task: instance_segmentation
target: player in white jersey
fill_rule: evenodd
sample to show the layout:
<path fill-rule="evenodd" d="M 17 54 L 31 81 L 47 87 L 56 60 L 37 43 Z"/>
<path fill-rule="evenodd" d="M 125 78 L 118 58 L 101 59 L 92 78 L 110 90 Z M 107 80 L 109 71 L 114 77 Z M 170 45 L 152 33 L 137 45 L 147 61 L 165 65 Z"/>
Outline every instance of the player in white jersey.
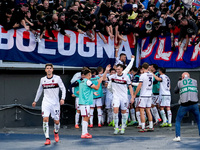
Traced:
<path fill-rule="evenodd" d="M 119 130 L 118 125 L 118 117 L 119 107 L 121 107 L 122 119 L 122 123 L 121 132 L 119 133 L 124 134 L 125 130 L 127 116 L 126 118 L 126 112 L 128 105 L 128 100 L 127 85 L 128 85 L 132 99 L 131 97 L 131 104 L 133 104 L 134 100 L 133 94 L 133 90 L 130 79 L 127 75 L 127 74 L 122 73 L 123 69 L 123 65 L 119 64 L 116 67 L 116 71 L 117 73 L 110 76 L 107 79 L 112 81 L 113 102 L 113 110 L 114 114 L 113 117 L 115 125 L 115 129 L 114 134 L 118 134 Z M 106 80 L 106 77 L 107 71 L 108 73 L 111 68 L 109 64 L 106 68 L 106 70 L 103 76 L 103 79 Z"/>
<path fill-rule="evenodd" d="M 148 63 L 144 63 L 142 66 L 142 69 L 144 73 L 142 74 L 141 75 L 139 79 L 139 84 L 135 92 L 134 96 L 136 97 L 137 94 L 140 90 L 140 95 L 139 99 L 138 106 L 140 109 L 140 113 L 142 129 L 140 130 L 139 131 L 139 132 L 143 132 L 148 131 L 145 128 L 145 120 L 144 111 L 146 108 L 147 117 L 148 115 L 149 125 L 149 131 L 153 131 L 153 124 L 152 117 L 150 109 L 151 109 L 152 97 L 153 78 L 153 74 L 148 71 L 149 64 Z"/>
<path fill-rule="evenodd" d="M 119 55 L 118 56 L 118 52 L 116 49 L 115 54 L 115 64 L 113 68 L 116 69 L 116 66 L 119 64 L 123 64 L 121 65 L 127 66 L 126 61 L 126 54 L 122 53 Z"/>
<path fill-rule="evenodd" d="M 170 80 L 168 76 L 166 74 L 165 76 L 166 70 L 165 68 L 160 68 L 159 73 L 160 73 L 160 77 L 158 77 L 154 74 L 155 79 L 158 81 L 160 81 L 160 88 L 159 92 L 160 96 L 160 111 L 163 122 L 160 126 L 163 127 L 167 127 L 165 126 L 171 127 L 172 125 L 171 121 L 172 119 L 172 114 L 170 108 L 171 101 L 170 84 Z M 168 119 L 168 123 L 167 124 L 167 120 L 164 108 L 166 108 L 167 112 Z"/>
<path fill-rule="evenodd" d="M 112 106 L 113 95 L 111 91 L 107 88 L 106 89 L 106 100 L 105 104 L 106 102 L 107 117 L 107 122 L 110 127 L 113 123 L 113 119 Z M 116 74 L 116 73 L 115 69 L 111 69 L 110 72 L 111 73 L 108 75 L 112 76 L 110 75 Z M 105 81 L 107 85 L 108 82 L 109 81 Z"/>
<path fill-rule="evenodd" d="M 37 102 L 39 99 L 43 91 L 44 91 L 44 95 L 42 103 L 42 109 L 43 125 L 43 129 L 46 139 L 45 145 L 50 145 L 51 143 L 50 139 L 49 138 L 49 125 L 48 125 L 50 113 L 51 115 L 51 116 L 54 120 L 54 133 L 55 141 L 58 142 L 59 140 L 58 132 L 60 127 L 60 105 L 63 105 L 66 95 L 66 90 L 64 85 L 60 77 L 61 76 L 54 75 L 53 72 L 53 65 L 51 64 L 46 64 L 45 67 L 45 71 L 47 75 L 45 77 L 41 78 L 40 82 L 35 99 L 33 103 L 32 104 L 33 107 L 35 107 Z M 60 88 L 62 92 L 62 96 L 60 102 L 59 99 L 59 92 Z"/>

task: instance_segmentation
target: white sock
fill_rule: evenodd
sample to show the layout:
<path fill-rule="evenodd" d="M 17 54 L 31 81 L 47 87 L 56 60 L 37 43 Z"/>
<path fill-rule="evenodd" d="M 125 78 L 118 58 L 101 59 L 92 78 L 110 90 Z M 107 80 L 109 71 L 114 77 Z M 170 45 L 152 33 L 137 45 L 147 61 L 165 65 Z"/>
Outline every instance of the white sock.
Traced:
<path fill-rule="evenodd" d="M 58 132 L 60 128 L 60 122 L 58 125 L 54 123 L 54 127 L 55 133 L 59 133 Z"/>
<path fill-rule="evenodd" d="M 156 107 L 152 107 L 154 108 L 151 108 L 152 113 L 156 121 L 159 121 L 157 120 L 161 118 L 160 117 L 158 113 L 158 111 Z"/>
<path fill-rule="evenodd" d="M 118 117 L 118 113 L 114 114 L 116 113 L 113 113 L 113 117 L 115 126 L 115 128 L 118 128 L 118 124 L 119 120 Z"/>
<path fill-rule="evenodd" d="M 127 114 L 125 113 L 126 114 L 122 114 L 122 127 L 120 128 L 124 129 L 126 125 L 127 118 Z"/>
<path fill-rule="evenodd" d="M 135 114 L 135 109 L 133 107 L 130 111 L 131 113 L 131 117 L 132 121 L 136 121 Z"/>
<path fill-rule="evenodd" d="M 142 129 L 145 129 L 145 123 L 141 123 Z"/>
<path fill-rule="evenodd" d="M 90 109 L 90 125 L 93 124 L 93 117 L 94 109 Z"/>
<path fill-rule="evenodd" d="M 101 121 L 102 116 L 102 112 L 101 108 L 97 108 L 98 118 L 98 124 L 101 124 L 102 119 Z"/>
<path fill-rule="evenodd" d="M 75 125 L 78 125 L 80 113 L 77 113 L 76 111 L 75 120 Z"/>
<path fill-rule="evenodd" d="M 167 120 L 166 115 L 164 110 L 161 110 L 160 113 L 164 124 L 165 123 L 166 123 Z"/>
<path fill-rule="evenodd" d="M 87 133 L 88 133 L 88 122 L 83 120 L 82 127 L 82 135 L 83 135 Z"/>
<path fill-rule="evenodd" d="M 168 123 L 171 124 L 172 116 L 171 110 L 169 110 L 167 111 L 168 117 Z"/>
<path fill-rule="evenodd" d="M 43 122 L 43 131 L 46 138 L 49 138 L 49 127 L 48 122 Z"/>
<path fill-rule="evenodd" d="M 149 121 L 149 128 L 152 129 L 153 127 L 153 121 Z"/>
<path fill-rule="evenodd" d="M 138 110 L 136 113 L 136 117 L 138 121 L 138 124 L 141 125 L 141 123 L 140 112 Z"/>
<path fill-rule="evenodd" d="M 127 109 L 126 112 L 126 121 L 128 121 L 129 117 L 129 109 Z"/>

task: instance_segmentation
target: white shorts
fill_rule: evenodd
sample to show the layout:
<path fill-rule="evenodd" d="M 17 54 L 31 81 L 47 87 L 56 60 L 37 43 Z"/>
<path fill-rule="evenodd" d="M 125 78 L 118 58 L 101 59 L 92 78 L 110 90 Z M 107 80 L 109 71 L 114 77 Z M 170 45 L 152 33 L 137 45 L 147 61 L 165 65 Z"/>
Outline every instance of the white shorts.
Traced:
<path fill-rule="evenodd" d="M 75 106 L 76 110 L 80 110 L 79 105 L 79 99 L 80 98 L 76 97 L 75 102 Z"/>
<path fill-rule="evenodd" d="M 163 107 L 170 107 L 171 101 L 171 96 L 160 96 L 160 106 Z"/>
<path fill-rule="evenodd" d="M 90 105 L 79 105 L 80 110 L 81 112 L 81 116 L 84 117 L 90 117 Z"/>
<path fill-rule="evenodd" d="M 151 96 L 149 97 L 139 97 L 138 107 L 143 108 L 151 108 L 152 101 L 152 97 Z"/>
<path fill-rule="evenodd" d="M 135 108 L 138 108 L 139 101 L 139 97 L 136 97 L 134 102 L 135 106 Z"/>
<path fill-rule="evenodd" d="M 113 101 L 113 105 L 112 103 L 113 107 L 121 107 L 121 110 L 127 110 L 129 102 L 128 103 L 128 98 L 118 98 L 120 97 L 116 98 L 114 96 Z"/>
<path fill-rule="evenodd" d="M 60 104 L 59 103 L 54 105 L 52 104 L 47 103 L 43 102 L 42 103 L 42 107 L 41 105 L 42 109 L 42 117 L 44 118 L 45 117 L 49 117 L 51 113 L 51 117 L 55 120 L 60 120 Z"/>
<path fill-rule="evenodd" d="M 101 107 L 102 105 L 102 99 L 100 98 L 96 98 L 98 99 L 93 99 L 93 104 L 89 106 L 92 108 L 95 108 L 95 105 L 97 107 Z"/>
<path fill-rule="evenodd" d="M 158 95 L 153 95 L 152 98 L 152 104 L 155 105 L 159 104 L 160 102 L 160 96 Z"/>

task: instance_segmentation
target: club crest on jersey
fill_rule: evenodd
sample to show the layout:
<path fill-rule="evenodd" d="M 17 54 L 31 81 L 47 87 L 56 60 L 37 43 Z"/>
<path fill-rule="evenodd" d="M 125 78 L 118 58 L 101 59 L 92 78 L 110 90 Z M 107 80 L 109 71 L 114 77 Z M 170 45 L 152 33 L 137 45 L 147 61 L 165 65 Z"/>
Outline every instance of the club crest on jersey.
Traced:
<path fill-rule="evenodd" d="M 124 79 L 124 77 L 121 78 Z"/>
<path fill-rule="evenodd" d="M 51 81 L 54 82 L 54 80 Z"/>

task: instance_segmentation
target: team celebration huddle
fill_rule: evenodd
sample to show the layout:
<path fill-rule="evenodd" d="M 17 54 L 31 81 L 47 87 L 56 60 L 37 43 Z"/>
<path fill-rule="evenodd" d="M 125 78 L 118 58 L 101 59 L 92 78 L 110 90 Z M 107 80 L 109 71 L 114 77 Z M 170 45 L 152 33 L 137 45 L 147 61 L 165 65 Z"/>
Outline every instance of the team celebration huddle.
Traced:
<path fill-rule="evenodd" d="M 119 57 L 116 52 L 116 61 L 112 69 L 111 65 L 109 65 L 105 68 L 99 67 L 96 69 L 91 69 L 87 67 L 83 67 L 81 71 L 75 74 L 71 80 L 71 84 L 68 89 L 69 92 L 75 99 L 76 112 L 75 117 L 75 128 L 79 128 L 80 124 L 82 127 L 82 133 L 81 138 L 92 138 L 92 135 L 88 133 L 88 127 L 93 129 L 93 120 L 95 107 L 97 108 L 98 126 L 100 129 L 103 125 L 114 126 L 114 135 L 121 134 L 125 134 L 126 127 L 135 125 L 138 129 L 138 132 L 150 132 L 154 131 L 154 126 L 167 127 L 172 127 L 172 113 L 170 109 L 171 98 L 170 87 L 170 80 L 166 74 L 166 68 L 160 68 L 155 64 L 144 63 L 139 67 L 133 67 L 135 56 L 131 55 L 131 60 L 127 66 L 126 61 L 126 55 L 122 52 Z M 51 144 L 49 137 L 49 118 L 50 114 L 54 121 L 54 133 L 55 141 L 58 142 L 59 138 L 58 132 L 60 127 L 60 105 L 63 105 L 66 95 L 66 89 L 60 77 L 53 74 L 53 64 L 46 64 L 45 68 L 46 76 L 42 78 L 34 101 L 32 105 L 34 108 L 44 90 L 44 97 L 42 103 L 43 129 L 46 139 L 45 145 Z M 61 100 L 59 102 L 59 88 L 62 92 Z"/>

